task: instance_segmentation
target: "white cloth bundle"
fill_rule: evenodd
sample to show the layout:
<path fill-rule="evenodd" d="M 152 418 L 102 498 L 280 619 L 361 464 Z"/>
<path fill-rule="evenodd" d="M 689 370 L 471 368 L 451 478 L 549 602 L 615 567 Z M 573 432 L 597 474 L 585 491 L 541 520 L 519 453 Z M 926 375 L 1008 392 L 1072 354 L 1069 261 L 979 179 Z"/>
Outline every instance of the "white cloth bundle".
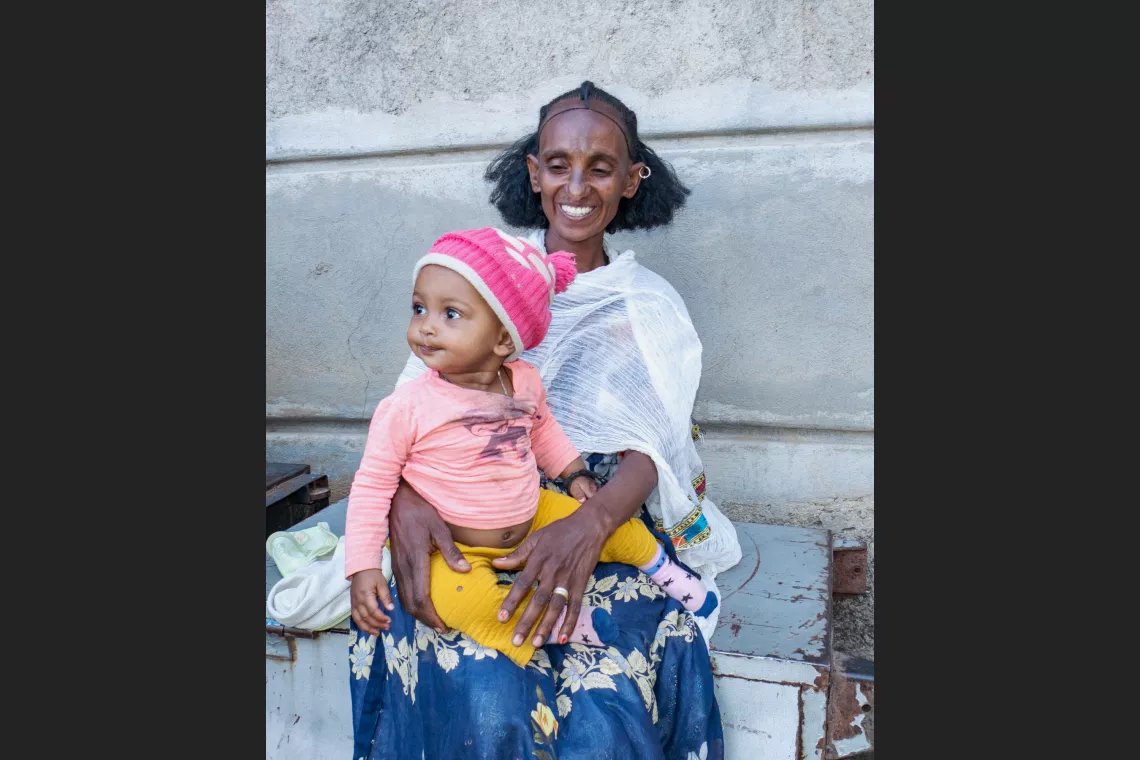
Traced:
<path fill-rule="evenodd" d="M 681 297 L 666 280 L 637 262 L 633 251 L 627 250 L 605 266 L 577 276 L 566 291 L 554 297 L 551 326 L 541 345 L 524 353 L 521 358 L 537 367 L 545 384 L 549 406 L 569 438 L 582 453 L 610 453 L 634 449 L 652 458 L 658 470 L 658 486 L 647 499 L 647 507 L 668 532 L 705 520 L 709 529 L 706 535 L 690 535 L 691 545 L 678 549 L 678 557 L 701 574 L 707 585 L 715 590 L 714 577 L 739 562 L 741 551 L 735 528 L 708 497 L 699 498 L 693 483 L 704 471 L 693 441 L 691 415 L 701 374 L 701 345 Z M 396 387 L 427 370 L 413 354 Z M 530 233 L 527 241 L 545 252 L 544 230 Z M 707 640 L 715 627 L 716 613 L 708 620 L 698 620 Z"/>
<path fill-rule="evenodd" d="M 345 539 L 341 536 L 331 557 L 326 559 L 319 558 L 293 572 L 276 583 L 271 589 L 266 600 L 266 615 L 284 625 L 307 630 L 325 630 L 346 620 L 350 614 L 350 582 L 345 579 Z"/>

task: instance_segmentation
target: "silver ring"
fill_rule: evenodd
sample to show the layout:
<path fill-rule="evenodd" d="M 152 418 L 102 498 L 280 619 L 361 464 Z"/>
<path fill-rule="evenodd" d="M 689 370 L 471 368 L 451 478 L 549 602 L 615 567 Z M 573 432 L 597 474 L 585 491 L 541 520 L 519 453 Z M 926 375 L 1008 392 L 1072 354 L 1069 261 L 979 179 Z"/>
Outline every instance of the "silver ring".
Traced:
<path fill-rule="evenodd" d="M 569 599 L 569 595 L 568 590 L 562 587 L 555 587 L 552 592 L 554 594 L 561 595 L 568 603 Z"/>
<path fill-rule="evenodd" d="M 652 172 L 651 168 L 644 164 L 639 171 L 639 176 L 643 179 L 648 179 Z"/>

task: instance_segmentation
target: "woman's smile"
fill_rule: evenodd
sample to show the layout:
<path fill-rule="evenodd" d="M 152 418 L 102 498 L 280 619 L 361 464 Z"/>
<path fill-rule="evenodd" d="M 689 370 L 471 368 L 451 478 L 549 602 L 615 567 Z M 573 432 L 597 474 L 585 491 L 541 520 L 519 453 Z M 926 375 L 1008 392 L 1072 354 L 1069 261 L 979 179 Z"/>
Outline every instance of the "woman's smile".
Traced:
<path fill-rule="evenodd" d="M 590 216 L 593 212 L 597 210 L 597 206 L 590 206 L 584 205 L 578 206 L 566 204 L 559 204 L 559 208 L 562 213 L 572 221 L 580 221 Z"/>

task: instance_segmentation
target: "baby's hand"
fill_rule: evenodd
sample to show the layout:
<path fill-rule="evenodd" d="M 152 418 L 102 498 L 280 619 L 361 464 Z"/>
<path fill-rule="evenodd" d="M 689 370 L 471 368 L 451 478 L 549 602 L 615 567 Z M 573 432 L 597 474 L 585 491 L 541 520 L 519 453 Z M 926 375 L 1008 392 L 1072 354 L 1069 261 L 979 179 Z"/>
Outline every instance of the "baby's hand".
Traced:
<path fill-rule="evenodd" d="M 591 478 L 587 476 L 579 476 L 573 480 L 570 486 L 570 494 L 581 503 L 592 497 L 597 493 L 598 487 L 596 482 Z"/>
<path fill-rule="evenodd" d="M 394 607 L 387 581 L 380 569 L 366 569 L 356 573 L 351 577 L 350 592 L 350 600 L 352 617 L 360 629 L 372 635 L 378 635 L 381 630 L 390 630 L 390 620 L 377 601 L 378 596 L 385 609 L 393 611 Z"/>

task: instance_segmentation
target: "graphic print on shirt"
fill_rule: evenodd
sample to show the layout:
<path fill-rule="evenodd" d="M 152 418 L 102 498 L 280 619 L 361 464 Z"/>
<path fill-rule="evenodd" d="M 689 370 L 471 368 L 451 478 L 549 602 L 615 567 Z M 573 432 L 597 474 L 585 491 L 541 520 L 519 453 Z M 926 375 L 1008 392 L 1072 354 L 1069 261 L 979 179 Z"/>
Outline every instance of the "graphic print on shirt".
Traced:
<path fill-rule="evenodd" d="M 489 438 L 478 459 L 505 459 L 507 454 L 514 453 L 520 460 L 524 459 L 530 451 L 529 440 L 527 428 L 521 425 L 511 425 L 512 421 L 528 416 L 522 409 L 512 407 L 498 410 L 476 409 L 470 410 L 463 415 L 461 421 L 463 425 L 473 436 Z"/>

